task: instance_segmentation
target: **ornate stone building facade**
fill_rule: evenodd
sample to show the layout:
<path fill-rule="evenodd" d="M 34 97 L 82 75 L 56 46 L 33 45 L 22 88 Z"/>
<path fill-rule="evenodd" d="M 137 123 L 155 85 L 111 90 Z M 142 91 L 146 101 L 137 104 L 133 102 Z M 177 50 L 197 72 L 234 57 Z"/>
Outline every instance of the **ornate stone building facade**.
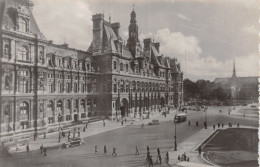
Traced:
<path fill-rule="evenodd" d="M 126 46 L 120 36 L 120 23 L 111 23 L 104 20 L 103 14 L 97 14 L 92 16 L 93 24 L 93 40 L 87 51 L 82 51 L 70 48 L 67 44 L 59 45 L 55 44 L 51 41 L 47 40 L 40 30 L 32 14 L 33 3 L 29 0 L 5 0 L 0 3 L 1 38 L 1 61 L 0 65 L 1 71 L 1 105 L 0 109 L 1 121 L 1 135 L 37 130 L 46 128 L 53 125 L 58 124 L 58 115 L 61 115 L 61 122 L 66 123 L 74 121 L 83 120 L 96 116 L 107 116 L 111 118 L 129 116 L 137 116 L 145 112 L 154 112 L 170 106 L 177 107 L 181 105 L 183 101 L 183 74 L 177 59 L 163 56 L 160 52 L 160 43 L 153 43 L 151 39 L 144 39 L 144 49 L 141 45 L 138 36 L 138 26 L 134 9 L 131 14 L 131 19 L 129 27 L 129 36 Z"/>

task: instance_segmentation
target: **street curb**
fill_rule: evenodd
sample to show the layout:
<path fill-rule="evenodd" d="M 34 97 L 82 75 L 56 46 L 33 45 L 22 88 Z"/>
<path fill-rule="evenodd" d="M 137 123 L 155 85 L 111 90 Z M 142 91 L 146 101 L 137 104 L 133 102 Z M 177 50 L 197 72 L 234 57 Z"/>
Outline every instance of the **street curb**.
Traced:
<path fill-rule="evenodd" d="M 202 159 L 202 160 L 211 165 L 217 167 L 222 167 L 218 165 L 217 165 L 211 161 L 205 158 L 203 155 L 207 153 L 203 152 L 202 153 L 200 156 Z"/>

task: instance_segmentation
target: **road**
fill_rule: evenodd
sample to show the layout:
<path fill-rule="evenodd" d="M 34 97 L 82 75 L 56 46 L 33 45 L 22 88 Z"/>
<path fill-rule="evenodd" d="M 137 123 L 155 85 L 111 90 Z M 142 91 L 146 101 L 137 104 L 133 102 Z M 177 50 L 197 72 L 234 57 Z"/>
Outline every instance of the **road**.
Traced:
<path fill-rule="evenodd" d="M 28 153 L 24 153 L 3 159 L 0 159 L 0 166 L 15 167 L 20 167 L 24 166 L 29 167 L 37 167 L 35 166 L 48 167 L 58 166 L 65 167 L 87 167 L 112 167 L 116 166 L 125 167 L 137 167 L 146 165 L 145 158 L 146 160 L 146 147 L 149 146 L 154 161 L 156 158 L 156 150 L 158 146 L 161 151 L 161 155 L 165 158 L 165 153 L 174 147 L 174 125 L 173 121 L 163 121 L 163 116 L 160 119 L 161 124 L 154 126 L 146 126 L 142 128 L 139 126 L 127 126 L 122 128 L 91 136 L 85 139 L 86 144 L 81 146 L 65 149 L 48 149 L 46 157 L 42 156 L 39 151 L 32 151 Z M 209 107 L 207 113 L 208 128 L 212 128 L 212 124 L 223 123 L 227 126 L 228 122 L 235 124 L 239 123 L 241 125 L 258 127 L 258 119 L 247 117 L 245 118 L 240 116 L 228 115 L 228 107 Z M 187 121 L 182 123 L 177 123 L 177 142 L 179 143 L 199 131 L 203 127 L 203 123 L 205 119 L 205 113 L 201 111 L 188 111 L 188 118 L 191 122 L 191 126 L 188 126 Z M 111 157 L 112 147 L 116 147 L 117 157 Z M 99 150 L 98 154 L 94 154 L 94 146 L 98 144 Z M 140 154 L 139 156 L 135 156 L 135 147 L 138 146 Z M 103 148 L 105 144 L 107 148 L 107 156 L 103 152 Z M 196 121 L 199 121 L 199 127 L 194 126 Z M 164 161 L 163 164 L 157 166 L 167 166 Z M 222 113 L 217 112 L 221 109 Z"/>

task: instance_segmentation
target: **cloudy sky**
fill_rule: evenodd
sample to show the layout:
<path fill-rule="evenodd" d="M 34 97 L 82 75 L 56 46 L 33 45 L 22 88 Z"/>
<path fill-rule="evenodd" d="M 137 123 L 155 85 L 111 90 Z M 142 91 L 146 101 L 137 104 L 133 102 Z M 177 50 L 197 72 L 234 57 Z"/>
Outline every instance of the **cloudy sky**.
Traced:
<path fill-rule="evenodd" d="M 166 56 L 178 58 L 185 76 L 193 80 L 202 78 L 212 80 L 217 77 L 230 77 L 232 74 L 233 62 L 234 58 L 236 63 L 237 76 L 255 76 L 259 75 L 258 39 L 259 25 L 258 0 L 156 0 L 135 0 L 135 8 L 141 41 L 145 38 L 149 37 L 153 38 L 155 42 L 161 42 L 161 52 Z M 33 0 L 35 4 L 33 11 L 35 17 L 41 30 L 47 38 L 57 44 L 67 42 L 71 47 L 83 50 L 87 50 L 92 40 L 92 15 L 98 13 L 104 13 L 106 21 L 111 15 L 111 22 L 120 22 L 121 26 L 121 35 L 124 40 L 127 40 L 128 34 L 128 28 L 130 20 L 130 14 L 133 8 L 133 0 Z"/>

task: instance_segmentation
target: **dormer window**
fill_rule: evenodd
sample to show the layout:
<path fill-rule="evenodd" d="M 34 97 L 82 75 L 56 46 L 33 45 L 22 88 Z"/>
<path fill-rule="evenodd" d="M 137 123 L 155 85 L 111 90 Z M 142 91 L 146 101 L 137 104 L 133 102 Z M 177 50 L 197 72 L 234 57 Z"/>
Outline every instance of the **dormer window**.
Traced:
<path fill-rule="evenodd" d="M 24 32 L 28 32 L 29 28 L 28 30 L 28 21 L 23 18 L 20 17 L 19 20 L 19 31 Z"/>

